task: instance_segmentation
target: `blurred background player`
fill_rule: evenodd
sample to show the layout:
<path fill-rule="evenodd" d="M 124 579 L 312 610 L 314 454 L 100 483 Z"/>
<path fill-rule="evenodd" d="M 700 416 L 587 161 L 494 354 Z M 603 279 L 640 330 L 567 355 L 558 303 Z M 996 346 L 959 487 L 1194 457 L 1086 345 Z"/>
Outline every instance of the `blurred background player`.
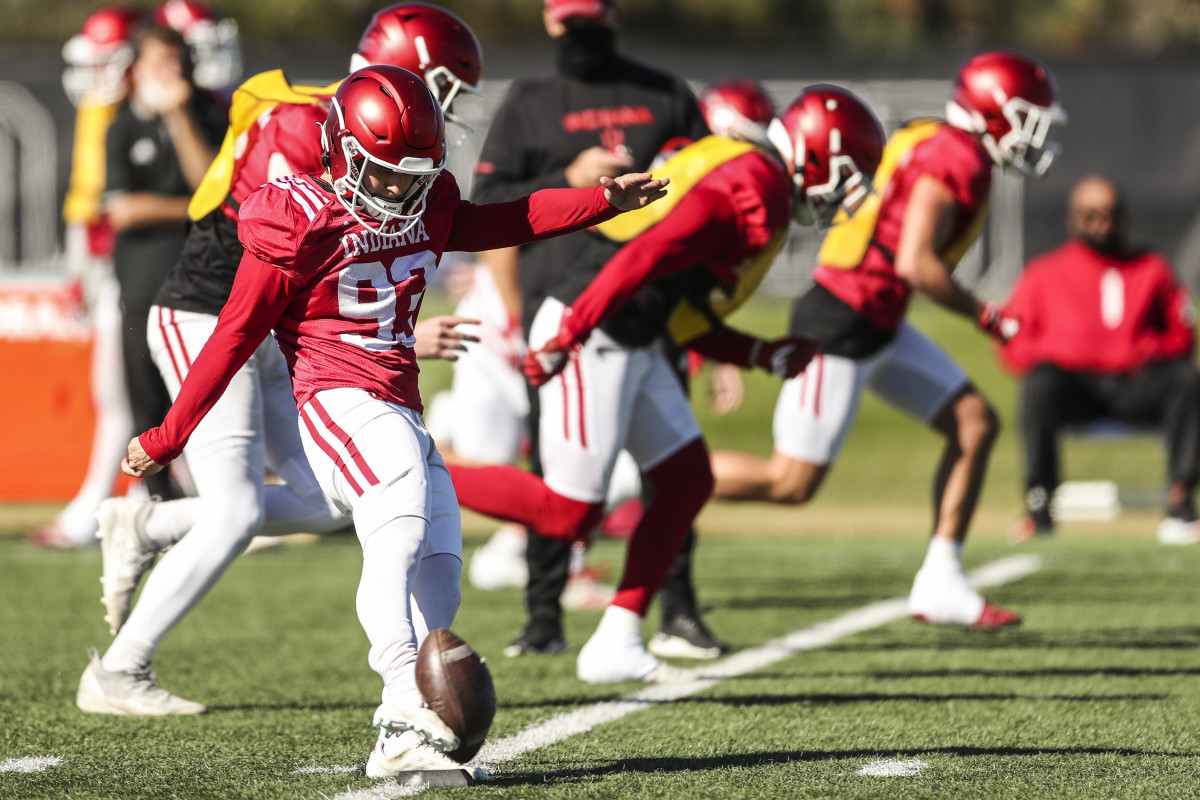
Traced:
<path fill-rule="evenodd" d="M 232 378 L 224 393 L 193 434 L 185 453 L 198 498 L 155 503 L 113 498 L 102 506 L 101 522 L 106 618 L 117 638 L 96 665 L 96 673 L 144 675 L 163 639 L 206 594 L 261 528 L 263 533 L 321 532 L 347 522 L 328 502 L 304 454 L 288 366 L 270 335 Z M 253 77 L 235 93 L 231 125 L 220 153 L 189 208 L 194 218 L 183 253 L 160 288 L 153 309 L 149 346 L 174 399 L 227 302 L 244 248 L 238 237 L 238 214 L 242 201 L 263 183 L 298 172 L 320 172 L 323 149 L 316 130 L 328 117 L 328 101 L 336 87 L 293 87 L 278 70 Z M 483 64 L 478 42 L 463 21 L 443 10 L 417 2 L 386 7 L 371 20 L 359 43 L 355 61 L 404 64 L 413 68 L 444 102 L 478 82 Z M 118 695 L 89 695 L 87 710 L 148 715 L 203 712 L 204 706 L 166 694 L 150 680 L 118 685 Z M 459 342 L 436 318 L 417 330 L 425 358 L 454 354 Z M 147 582 L 132 615 L 128 609 L 138 582 L 160 552 L 170 547 Z M 263 486 L 267 466 L 285 483 Z"/>
<path fill-rule="evenodd" d="M 1058 437 L 1063 426 L 1109 416 L 1124 422 L 1162 426 L 1169 479 L 1166 514 L 1156 534 L 1162 544 L 1192 544 L 1198 540 L 1194 497 L 1200 464 L 1200 375 L 1194 362 L 1195 313 L 1191 298 L 1162 254 L 1126 243 L 1126 209 L 1120 190 L 1107 178 L 1092 175 L 1077 184 L 1070 197 L 1066 223 L 1068 242 L 1032 260 L 1019 278 L 1003 314 L 1019 321 L 1018 333 L 999 351 L 1005 363 L 1021 374 L 1020 427 L 1025 459 L 1026 516 L 1012 533 L 1018 542 L 1053 531 L 1050 501 L 1059 483 Z"/>
<path fill-rule="evenodd" d="M 773 103 L 760 84 L 751 79 L 740 78 L 717 81 L 706 86 L 699 94 L 697 98 L 700 109 L 711 131 L 715 135 L 753 143 L 764 147 L 769 145 L 767 129 L 775 114 Z"/>
<path fill-rule="evenodd" d="M 147 317 L 156 292 L 184 245 L 189 197 L 204 177 L 226 127 L 225 112 L 207 92 L 197 91 L 191 77 L 191 58 L 181 35 L 172 29 L 152 26 L 141 29 L 135 36 L 135 57 L 130 69 L 130 91 L 108 130 L 106 140 L 106 185 L 103 208 L 115 231 L 114 272 L 119 285 L 122 314 L 122 351 L 134 425 L 140 429 L 160 419 L 171 401 L 150 356 L 146 338 Z M 150 494 L 166 498 L 178 495 L 163 472 L 145 483 Z"/>
<path fill-rule="evenodd" d="M 465 350 L 454 362 L 451 388 L 434 396 L 424 417 L 447 463 L 488 464 L 513 464 L 528 448 L 529 399 L 527 385 L 519 366 L 526 349 L 520 313 L 517 251 L 516 247 L 481 254 L 477 262 L 456 265 L 448 287 L 458 301 L 454 313 L 457 317 L 480 319 L 480 325 L 462 325 L 461 331 L 477 336 L 481 344 Z M 525 587 L 529 577 L 525 554 L 527 535 L 523 526 L 505 522 L 472 554 L 467 576 L 473 586 L 485 590 Z M 566 609 L 603 609 L 611 600 L 615 589 L 597 579 L 602 570 L 586 565 L 587 544 L 578 541 L 572 548 L 568 578 L 561 600 Z M 640 477 L 631 455 L 622 453 L 606 504 L 611 511 L 640 495 Z M 617 530 L 619 512 L 601 522 L 600 531 L 608 535 L 628 534 L 630 528 Z"/>
<path fill-rule="evenodd" d="M 1022 55 L 995 51 L 971 59 L 958 71 L 945 122 L 919 119 L 896 132 L 889 141 L 874 194 L 854 218 L 828 232 L 820 253 L 815 286 L 794 302 L 791 332 L 818 340 L 821 352 L 804 375 L 785 383 L 777 404 L 774 423 L 775 451 L 769 460 L 736 452 L 714 452 L 715 497 L 728 500 L 760 500 L 793 504 L 806 503 L 817 491 L 852 427 L 863 389 L 869 387 L 886 402 L 928 424 L 947 440 L 934 483 L 934 533 L 908 599 L 911 615 L 930 622 L 985 627 L 1019 624 L 1018 615 L 988 604 L 966 584 L 960 554 L 982 485 L 999 422 L 991 405 L 942 349 L 903 320 L 913 291 L 976 322 L 983 331 L 1003 341 L 1015 330 L 994 305 L 976 298 L 953 280 L 951 271 L 975 238 L 984 218 L 994 164 L 1025 174 L 1043 175 L 1058 149 L 1050 130 L 1064 119 L 1052 76 L 1040 62 Z"/>
<path fill-rule="evenodd" d="M 709 132 L 684 80 L 623 56 L 616 49 L 620 12 L 616 0 L 546 0 L 542 20 L 555 45 L 555 68 L 552 74 L 516 81 L 494 116 L 474 175 L 473 196 L 479 203 L 513 199 L 537 188 L 594 186 L 601 177 L 647 168 L 664 145 L 674 137 L 700 138 Z M 555 290 L 576 294 L 620 246 L 585 232 L 523 247 L 520 252 L 521 310 L 525 332 L 543 301 Z M 528 621 L 505 652 L 511 655 L 560 652 L 565 649 L 560 602 L 570 571 L 572 542 L 551 540 L 532 531 L 526 549 L 528 576 L 525 599 Z M 530 423 L 531 459 L 535 471 L 540 470 L 539 425 Z M 686 609 L 698 634 L 707 635 L 706 647 L 716 645 L 693 607 Z M 538 418 L 537 393 L 530 392 L 531 419 Z"/>
<path fill-rule="evenodd" d="M 230 17 L 220 16 L 210 5 L 192 0 L 168 0 L 154 9 L 153 20 L 155 24 L 177 30 L 187 43 L 194 67 L 194 80 L 197 87 L 214 93 L 227 106 L 231 94 L 242 74 L 242 58 L 237 21 Z"/>
<path fill-rule="evenodd" d="M 131 440 L 123 469 L 135 478 L 154 471 L 180 455 L 193 431 L 232 378 L 274 329 L 293 377 L 307 456 L 323 489 L 353 520 L 364 554 L 356 606 L 370 644 L 369 663 L 383 680 L 382 702 L 373 718 L 380 732 L 365 768 L 368 778 L 393 777 L 403 771 L 460 768 L 444 754 L 457 748 L 460 740 L 424 702 L 416 685 L 417 644 L 429 630 L 452 625 L 460 603 L 461 527 L 453 484 L 422 420 L 413 329 L 427 285 L 446 249 L 477 251 L 580 230 L 663 197 L 666 183 L 644 174 L 624 175 L 591 189 L 543 191 L 510 203 L 476 206 L 463 200 L 452 175 L 443 172 L 447 155 L 442 111 L 421 76 L 388 64 L 354 71 L 337 90 L 321 133 L 327 172 L 278 178 L 248 196 L 239 213 L 239 234 L 246 247 L 229 300 L 163 424 Z M 86 708 L 97 687 L 114 678 L 94 659 L 81 679 L 80 706 Z M 339 287 L 361 281 L 376 289 L 348 295 Z"/>
<path fill-rule="evenodd" d="M 801 372 L 815 352 L 815 342 L 799 336 L 767 341 L 732 330 L 721 321 L 752 296 L 785 241 L 794 209 L 819 207 L 824 219 L 864 198 L 884 147 L 883 128 L 862 101 L 838 87 L 818 86 L 806 90 L 785 113 L 790 142 L 803 141 L 805 146 L 767 150 L 748 143 L 710 135 L 683 149 L 664 164 L 659 174 L 672 178 L 673 191 L 668 200 L 597 228 L 617 242 L 627 242 L 576 297 L 547 297 L 533 323 L 524 371 L 541 393 L 542 479 L 513 468 L 450 468 L 462 504 L 477 511 L 527 524 L 534 530 L 569 541 L 585 535 L 604 507 L 601 502 L 618 451 L 624 446 L 633 454 L 650 489 L 650 501 L 629 542 L 624 574 L 616 597 L 577 659 L 577 676 L 588 683 L 673 680 L 677 674 L 644 648 L 640 633 L 647 610 L 713 486 L 708 454 L 685 391 L 657 340 L 664 337 L 717 360 L 789 378 Z M 604 328 L 602 323 L 624 313 L 624 328 Z"/>
<path fill-rule="evenodd" d="M 63 213 L 65 224 L 65 255 L 69 279 L 91 323 L 92 341 L 90 384 L 96 421 L 85 479 L 74 498 L 52 522 L 29 532 L 30 542 L 45 547 L 80 547 L 94 545 L 97 524 L 94 516 L 99 503 L 111 494 L 132 423 L 121 352 L 121 317 L 118 286 L 112 267 L 113 232 L 101 204 L 105 183 L 105 136 L 126 94 L 128 70 L 133 61 L 132 35 L 142 15 L 138 9 L 112 5 L 94 12 L 63 48 L 63 87 L 76 110 L 71 172 Z"/>

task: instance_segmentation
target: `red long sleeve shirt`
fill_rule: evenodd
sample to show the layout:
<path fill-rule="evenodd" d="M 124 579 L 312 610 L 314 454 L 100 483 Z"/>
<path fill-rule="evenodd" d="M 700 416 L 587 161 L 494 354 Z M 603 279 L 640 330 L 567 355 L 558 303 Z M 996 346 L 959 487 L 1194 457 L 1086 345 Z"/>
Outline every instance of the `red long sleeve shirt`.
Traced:
<path fill-rule="evenodd" d="M 1194 313 L 1190 297 L 1177 280 L 1167 260 L 1155 253 L 1106 256 L 1079 242 L 1071 241 L 1029 263 L 1004 311 L 1020 320 L 1019 332 L 1000 352 L 1005 363 L 1020 374 L 1040 363 L 1052 363 L 1066 370 L 1111 373 L 1133 372 L 1152 361 L 1179 358 L 1190 353 L 1194 345 Z"/>
<path fill-rule="evenodd" d="M 614 256 L 574 302 L 568 322 L 569 332 L 581 340 L 634 296 L 645 285 L 696 267 L 708 270 L 722 286 L 736 285 L 742 267 L 766 247 L 778 230 L 788 224 L 791 207 L 791 189 L 784 169 L 776 160 L 762 152 L 750 152 L 724 163 L 705 176 L 664 219 L 629 242 Z M 753 338 L 725 330 L 708 334 L 686 344 L 712 357 L 745 365 Z"/>
<path fill-rule="evenodd" d="M 161 465 L 179 456 L 196 425 L 217 401 L 232 378 L 272 328 L 289 365 L 298 406 L 304 404 L 319 390 L 342 387 L 361 388 L 384 400 L 421 410 L 413 330 L 427 283 L 445 250 L 476 251 L 512 246 L 593 226 L 619 213 L 605 200 L 603 188 L 543 190 L 516 201 L 479 206 L 461 199 L 454 177 L 444 171 L 431 190 L 420 222 L 402 237 L 384 237 L 369 231 L 342 207 L 328 185 L 309 174 L 273 180 L 249 196 L 241 207 L 239 233 L 246 252 L 213 334 L 194 362 L 164 423 L 138 437 L 145 451 Z"/>

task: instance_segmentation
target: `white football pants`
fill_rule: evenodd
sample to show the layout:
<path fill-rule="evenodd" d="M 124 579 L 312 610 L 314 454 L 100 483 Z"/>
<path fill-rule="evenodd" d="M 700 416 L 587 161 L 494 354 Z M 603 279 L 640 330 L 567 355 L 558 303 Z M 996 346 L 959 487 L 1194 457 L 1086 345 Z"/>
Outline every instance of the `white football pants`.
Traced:
<path fill-rule="evenodd" d="M 132 435 L 132 417 L 125 380 L 121 341 L 121 316 L 118 285 L 109 263 L 108 267 L 97 265 L 90 267 L 89 310 L 93 339 L 90 367 L 90 385 L 95 413 L 95 425 L 86 476 L 76 495 L 60 514 L 57 521 L 67 538 L 77 546 L 94 544 L 97 525 L 94 515 L 100 502 L 109 497 L 129 440 Z"/>
<path fill-rule="evenodd" d="M 184 452 L 200 503 L 187 499 L 162 504 L 190 503 L 189 514 L 170 514 L 170 518 L 192 522 L 185 535 L 164 555 L 150 575 L 136 605 L 112 646 L 119 652 L 127 646 L 151 654 L 169 631 L 202 599 L 268 519 L 264 533 L 323 532 L 344 523 L 344 519 L 327 503 L 304 455 L 297 425 L 297 414 L 285 360 L 270 335 L 233 378 L 219 401 L 198 425 Z M 152 306 L 148 329 L 150 351 L 172 397 L 176 398 L 193 360 L 212 334 L 218 317 Z M 263 486 L 267 465 L 288 483 L 281 485 Z"/>
<path fill-rule="evenodd" d="M 702 435 L 687 398 L 666 357 L 658 347 L 628 348 L 617 343 L 601 330 L 595 330 L 562 373 L 539 388 L 539 439 L 545 484 L 559 495 L 588 504 L 604 501 L 621 448 L 626 448 L 644 474 Z M 565 306 L 551 297 L 542 304 L 531 328 L 530 347 L 537 349 L 556 333 Z"/>
<path fill-rule="evenodd" d="M 452 625 L 460 602 L 462 539 L 459 508 L 450 475 L 419 414 L 412 409 L 375 398 L 362 389 L 338 388 L 319 392 L 300 408 L 302 440 L 318 482 L 339 507 L 351 515 L 363 549 L 364 564 L 356 601 L 359 618 L 370 643 L 369 664 L 384 680 L 383 695 L 403 703 L 420 703 L 415 680 L 415 664 L 419 642 L 429 630 Z"/>
<path fill-rule="evenodd" d="M 872 356 L 859 360 L 827 355 L 817 355 L 801 375 L 784 382 L 776 406 L 773 425 L 775 450 L 796 459 L 819 465 L 831 465 L 842 448 L 859 409 L 863 389 L 869 388 L 888 404 L 928 424 L 968 382 L 966 374 L 938 345 L 906 322 L 902 322 L 893 341 Z"/>

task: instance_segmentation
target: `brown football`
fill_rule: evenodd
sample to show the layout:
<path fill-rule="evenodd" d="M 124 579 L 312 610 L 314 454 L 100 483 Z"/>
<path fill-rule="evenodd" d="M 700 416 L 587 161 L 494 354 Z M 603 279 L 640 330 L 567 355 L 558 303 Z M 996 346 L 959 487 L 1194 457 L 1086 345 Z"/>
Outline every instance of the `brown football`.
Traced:
<path fill-rule="evenodd" d="M 427 703 L 455 733 L 460 739 L 460 747 L 447 755 L 461 763 L 469 761 L 482 747 L 496 711 L 496 696 L 490 672 L 480 656 L 461 638 L 447 629 L 439 628 L 430 632 L 421 645 L 416 662 L 416 680 L 418 689 Z"/>

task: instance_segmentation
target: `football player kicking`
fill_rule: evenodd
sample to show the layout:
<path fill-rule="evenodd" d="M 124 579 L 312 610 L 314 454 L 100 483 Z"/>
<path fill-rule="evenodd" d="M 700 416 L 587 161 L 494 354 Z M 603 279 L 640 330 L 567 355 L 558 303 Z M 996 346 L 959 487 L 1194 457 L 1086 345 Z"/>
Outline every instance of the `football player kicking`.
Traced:
<path fill-rule="evenodd" d="M 224 394 L 191 438 L 185 456 L 198 497 L 159 503 L 117 497 L 102 503 L 98 513 L 103 560 L 103 600 L 115 639 L 102 657 L 94 657 L 81 681 L 76 705 L 88 712 L 137 715 L 196 714 L 205 706 L 159 689 L 150 666 L 157 648 L 173 628 L 202 599 L 257 532 L 275 535 L 301 530 L 319 532 L 348 523 L 328 502 L 303 453 L 292 386 L 284 356 L 269 336 L 231 380 Z M 177 396 L 194 358 L 211 336 L 230 291 L 244 249 L 237 237 L 238 208 L 250 193 L 269 180 L 297 172 L 320 172 L 323 149 L 314 131 L 326 118 L 333 87 L 293 87 L 278 70 L 252 77 L 235 93 L 231 127 L 221 151 L 189 206 L 193 219 L 182 255 L 160 289 L 150 313 L 149 348 L 173 398 Z M 478 42 L 466 24 L 450 13 L 422 3 L 404 3 L 381 10 L 366 29 L 351 60 L 351 69 L 371 63 L 399 65 L 421 74 L 446 108 L 460 91 L 472 91 L 480 76 L 482 56 Z M 461 343 L 449 317 L 419 322 L 415 352 L 422 358 L 452 356 Z M 160 552 L 170 547 L 147 582 L 132 614 L 129 607 L 137 584 Z M 264 468 L 268 466 L 287 483 L 264 486 Z M 433 558 L 435 564 L 458 557 Z"/>
<path fill-rule="evenodd" d="M 990 605 L 966 584 L 960 554 L 999 426 L 995 410 L 943 350 L 903 320 L 913 291 L 975 322 L 985 332 L 1003 341 L 1012 335 L 1012 322 L 954 282 L 951 272 L 975 238 L 985 216 L 994 164 L 1024 174 L 1043 175 L 1056 152 L 1050 129 L 1064 119 L 1049 70 L 1029 56 L 994 51 L 970 59 L 958 73 L 945 122 L 929 119 L 912 122 L 891 136 L 876 182 L 879 190 L 850 221 L 831 230 L 822 246 L 814 287 L 794 302 L 791 332 L 817 340 L 821 353 L 803 376 L 784 383 L 774 415 L 774 452 L 769 460 L 741 453 L 716 451 L 713 456 L 717 498 L 800 504 L 810 499 L 821 485 L 852 425 L 864 388 L 870 388 L 889 404 L 927 423 L 947 442 L 934 481 L 934 532 L 908 598 L 911 615 L 927 622 L 990 628 L 1020 623 L 1018 614 Z"/>
<path fill-rule="evenodd" d="M 531 382 L 540 386 L 540 430 L 544 479 L 511 467 L 449 467 L 462 504 L 476 511 L 527 525 L 548 536 L 570 540 L 586 534 L 602 511 L 606 484 L 621 447 L 634 455 L 653 494 L 630 539 L 623 577 L 614 600 L 577 658 L 577 675 L 586 682 L 669 681 L 679 674 L 646 651 L 641 638 L 642 621 L 692 522 L 712 492 L 708 454 L 685 393 L 656 344 L 626 346 L 598 326 L 618 311 L 637 314 L 645 327 L 716 360 L 765 370 L 786 379 L 801 372 L 815 351 L 814 342 L 800 336 L 767 341 L 725 328 L 721 320 L 752 295 L 785 240 L 790 217 L 830 219 L 840 208 L 862 202 L 882 153 L 885 135 L 877 119 L 859 99 L 838 87 L 818 86 L 804 91 L 773 126 L 772 150 L 711 135 L 678 152 L 661 169 L 662 176 L 678 175 L 670 201 L 599 227 L 614 240 L 630 240 L 570 305 L 552 296 L 540 308 L 532 326 L 524 369 Z"/>
<path fill-rule="evenodd" d="M 643 174 L 624 175 L 588 189 L 543 190 L 516 201 L 478 206 L 461 199 L 455 178 L 443 171 L 446 159 L 443 111 L 421 78 L 396 66 L 370 66 L 352 73 L 337 90 L 321 132 L 327 172 L 276 179 L 250 194 L 241 205 L 238 235 L 245 248 L 230 297 L 208 342 L 196 356 L 164 423 L 131 441 L 123 469 L 135 478 L 154 473 L 175 458 L 241 366 L 252 356 L 272 329 L 286 357 L 296 394 L 305 453 L 324 492 L 352 518 L 363 549 L 363 572 L 357 596 L 358 615 L 370 642 L 369 663 L 384 679 L 383 701 L 374 718 L 381 731 L 366 768 L 370 777 L 384 777 L 408 770 L 459 768 L 443 754 L 458 747 L 457 737 L 423 702 L 415 684 L 416 631 L 451 626 L 458 607 L 461 540 L 459 511 L 448 472 L 422 422 L 413 331 L 427 283 L 445 250 L 477 251 L 517 245 L 586 228 L 665 196 L 666 181 Z M 432 565 L 431 553 L 448 555 Z"/>

